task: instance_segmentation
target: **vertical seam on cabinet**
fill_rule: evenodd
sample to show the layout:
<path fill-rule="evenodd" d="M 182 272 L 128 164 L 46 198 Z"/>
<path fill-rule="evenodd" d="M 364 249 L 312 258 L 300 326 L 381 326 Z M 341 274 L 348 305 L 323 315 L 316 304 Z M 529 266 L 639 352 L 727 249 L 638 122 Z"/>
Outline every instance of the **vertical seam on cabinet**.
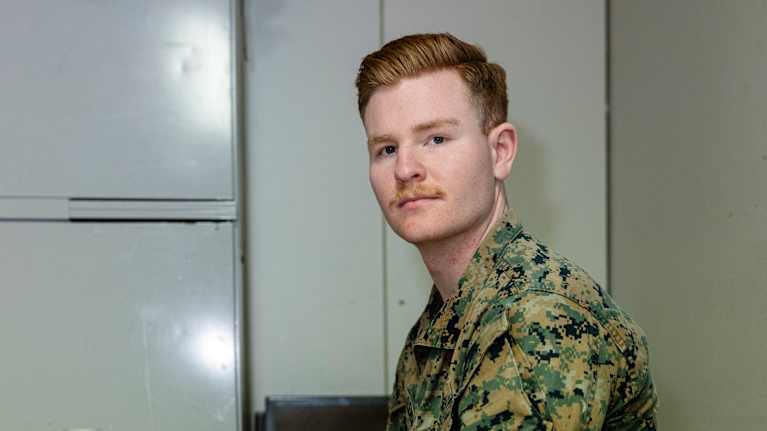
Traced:
<path fill-rule="evenodd" d="M 611 145 L 612 136 L 611 119 L 611 73 L 610 18 L 610 0 L 605 0 L 605 97 L 605 179 L 606 185 L 605 189 L 606 195 L 605 199 L 606 203 L 606 275 L 605 273 L 608 294 L 614 295 L 613 283 L 612 258 L 613 229 L 612 224 L 612 177 L 611 160 L 612 156 Z"/>
<path fill-rule="evenodd" d="M 389 327 L 388 311 L 389 313 L 388 300 L 389 293 L 388 284 L 387 233 L 385 220 L 382 214 L 381 221 L 382 257 L 383 311 L 383 393 L 387 394 L 389 390 Z M 379 0 L 378 8 L 379 24 L 379 46 L 384 44 L 384 0 Z"/>

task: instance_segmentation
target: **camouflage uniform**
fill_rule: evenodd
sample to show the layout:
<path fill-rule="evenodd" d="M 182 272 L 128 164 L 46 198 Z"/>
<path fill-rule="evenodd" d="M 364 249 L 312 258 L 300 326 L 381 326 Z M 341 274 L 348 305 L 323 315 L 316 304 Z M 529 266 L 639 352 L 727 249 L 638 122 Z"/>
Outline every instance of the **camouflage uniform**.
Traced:
<path fill-rule="evenodd" d="M 393 394 L 390 405 L 388 430 L 655 430 L 657 398 L 648 367 L 648 351 L 644 333 L 583 270 L 550 250 L 523 230 L 512 211 L 508 212 L 481 244 L 460 281 L 457 294 L 443 303 L 437 291 L 433 290 L 426 309 L 409 334 L 399 360 Z"/>

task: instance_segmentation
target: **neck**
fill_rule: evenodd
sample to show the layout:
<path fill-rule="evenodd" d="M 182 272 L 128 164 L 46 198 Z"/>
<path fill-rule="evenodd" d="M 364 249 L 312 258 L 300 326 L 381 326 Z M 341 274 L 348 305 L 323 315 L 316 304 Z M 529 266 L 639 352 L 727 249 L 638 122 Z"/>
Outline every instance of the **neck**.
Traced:
<path fill-rule="evenodd" d="M 454 236 L 426 243 L 417 244 L 418 249 L 436 287 L 444 301 L 456 294 L 458 287 L 458 281 L 465 271 L 473 255 L 496 222 L 501 218 L 507 207 L 503 188 L 499 186 L 496 190 L 493 206 L 488 216 L 480 220 L 469 229 Z"/>

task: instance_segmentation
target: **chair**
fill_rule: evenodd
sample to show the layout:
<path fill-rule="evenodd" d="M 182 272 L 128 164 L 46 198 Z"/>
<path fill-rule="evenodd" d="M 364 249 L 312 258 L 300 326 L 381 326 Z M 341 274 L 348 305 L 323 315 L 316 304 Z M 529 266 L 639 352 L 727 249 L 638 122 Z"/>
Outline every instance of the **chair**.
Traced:
<path fill-rule="evenodd" d="M 384 431 L 386 427 L 388 397 L 382 396 L 317 396 L 313 397 L 305 396 L 279 396 L 266 398 L 266 407 L 262 431 Z"/>

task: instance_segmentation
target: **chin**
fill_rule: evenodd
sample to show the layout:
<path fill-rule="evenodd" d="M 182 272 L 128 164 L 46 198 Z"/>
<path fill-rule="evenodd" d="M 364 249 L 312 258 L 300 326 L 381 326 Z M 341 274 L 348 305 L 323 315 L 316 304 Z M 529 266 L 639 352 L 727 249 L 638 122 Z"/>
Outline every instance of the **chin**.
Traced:
<path fill-rule="evenodd" d="M 396 225 L 389 223 L 393 231 L 404 240 L 412 244 L 416 245 L 437 240 L 443 239 L 448 236 L 445 232 L 441 232 L 433 227 L 435 226 L 407 225 Z"/>
<path fill-rule="evenodd" d="M 433 235 L 426 234 L 420 233 L 415 233 L 407 232 L 403 233 L 395 231 L 398 235 L 400 237 L 404 240 L 412 244 L 417 246 L 417 245 L 432 241 L 437 238 Z"/>

